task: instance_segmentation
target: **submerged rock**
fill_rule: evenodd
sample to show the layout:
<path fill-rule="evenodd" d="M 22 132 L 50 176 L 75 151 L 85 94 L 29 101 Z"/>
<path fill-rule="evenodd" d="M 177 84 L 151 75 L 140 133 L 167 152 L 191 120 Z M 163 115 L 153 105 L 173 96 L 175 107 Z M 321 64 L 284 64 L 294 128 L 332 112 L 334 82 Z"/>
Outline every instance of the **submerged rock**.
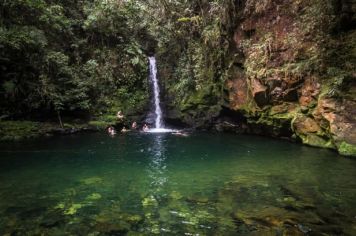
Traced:
<path fill-rule="evenodd" d="M 101 194 L 97 193 L 93 193 L 86 198 L 86 199 L 91 201 L 96 200 L 98 200 L 102 198 Z"/>
<path fill-rule="evenodd" d="M 98 177 L 90 177 L 92 178 L 83 179 L 81 182 L 87 185 L 99 184 L 99 183 L 103 182 L 102 178 Z"/>
<path fill-rule="evenodd" d="M 130 225 L 124 222 L 111 223 L 107 223 L 103 222 L 104 223 L 99 223 L 95 225 L 95 231 L 100 232 L 100 234 L 111 236 L 126 235 L 130 230 Z"/>
<path fill-rule="evenodd" d="M 209 203 L 209 198 L 204 196 L 188 196 L 186 199 L 186 201 L 191 203 L 198 204 L 205 204 Z"/>
<path fill-rule="evenodd" d="M 53 211 L 48 213 L 44 215 L 42 220 L 41 221 L 40 226 L 47 228 L 59 227 L 60 226 L 65 224 L 66 223 L 66 219 L 62 211 L 56 210 L 58 211 Z"/>
<path fill-rule="evenodd" d="M 151 206 L 157 206 L 158 204 L 158 203 L 155 197 L 151 195 L 147 197 L 142 200 L 142 204 L 144 207 Z"/>
<path fill-rule="evenodd" d="M 84 206 L 81 204 L 72 204 L 69 208 L 64 211 L 64 214 L 67 215 L 72 215 L 76 214 L 78 210 L 82 208 Z"/>
<path fill-rule="evenodd" d="M 172 199 L 176 200 L 180 200 L 179 199 L 183 198 L 182 194 L 176 191 L 172 191 L 169 195 Z"/>
<path fill-rule="evenodd" d="M 143 223 L 144 220 L 142 216 L 138 215 L 126 214 L 122 214 L 120 218 L 121 219 L 125 221 L 126 222 L 130 223 L 132 225 L 137 225 Z"/>

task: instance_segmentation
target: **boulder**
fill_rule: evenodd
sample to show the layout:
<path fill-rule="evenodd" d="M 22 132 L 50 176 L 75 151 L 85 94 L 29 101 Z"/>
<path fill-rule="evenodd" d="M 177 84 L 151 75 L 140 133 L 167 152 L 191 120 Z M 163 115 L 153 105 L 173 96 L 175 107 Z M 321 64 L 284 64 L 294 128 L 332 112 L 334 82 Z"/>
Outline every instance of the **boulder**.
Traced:
<path fill-rule="evenodd" d="M 298 116 L 294 121 L 294 128 L 296 131 L 297 132 L 301 134 L 316 133 L 321 132 L 321 128 L 320 127 L 315 120 L 309 117 L 302 116 Z"/>
<path fill-rule="evenodd" d="M 268 104 L 269 100 L 267 94 L 267 87 L 261 83 L 258 79 L 253 78 L 253 79 L 250 80 L 252 93 L 253 97 L 255 101 L 258 106 L 262 107 Z"/>
<path fill-rule="evenodd" d="M 315 119 L 301 115 L 298 115 L 294 120 L 292 124 L 295 132 L 297 136 L 301 139 L 304 144 L 306 144 L 317 147 L 330 148 L 335 148 L 334 142 L 333 141 L 327 134 L 319 125 Z"/>
<path fill-rule="evenodd" d="M 313 114 L 314 116 L 319 122 L 323 121 L 328 124 L 329 131 L 340 153 L 343 154 L 347 153 L 347 155 L 356 156 L 356 110 L 354 109 L 356 106 L 356 102 L 348 100 L 338 100 L 331 98 L 320 98 L 315 111 Z"/>

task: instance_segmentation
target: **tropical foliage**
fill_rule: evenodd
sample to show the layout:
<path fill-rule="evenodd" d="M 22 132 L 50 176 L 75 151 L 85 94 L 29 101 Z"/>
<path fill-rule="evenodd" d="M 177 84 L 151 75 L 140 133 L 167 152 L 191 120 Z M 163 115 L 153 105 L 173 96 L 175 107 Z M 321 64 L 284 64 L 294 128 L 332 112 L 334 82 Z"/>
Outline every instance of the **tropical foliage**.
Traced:
<path fill-rule="evenodd" d="M 5 0 L 0 2 L 0 113 L 2 117 L 17 117 L 32 116 L 44 112 L 50 116 L 59 112 L 73 114 L 77 112 L 82 112 L 90 114 L 103 113 L 119 109 L 129 109 L 131 113 L 142 107 L 147 101 L 147 62 L 139 40 L 146 33 L 136 26 L 140 22 L 138 5 L 130 1 L 105 1 L 95 0 L 91 1 L 45 0 Z"/>

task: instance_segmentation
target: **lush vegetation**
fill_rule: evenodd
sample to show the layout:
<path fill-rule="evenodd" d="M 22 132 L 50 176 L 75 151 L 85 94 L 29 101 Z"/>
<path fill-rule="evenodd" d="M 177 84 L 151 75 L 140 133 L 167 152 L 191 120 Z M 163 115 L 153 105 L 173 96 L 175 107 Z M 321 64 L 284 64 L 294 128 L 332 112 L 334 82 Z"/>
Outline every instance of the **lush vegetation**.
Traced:
<path fill-rule="evenodd" d="M 148 100 L 147 83 L 147 63 L 140 41 L 146 33 L 144 29 L 140 28 L 138 15 L 140 12 L 137 4 L 129 1 L 98 1 L 17 0 L 12 1 L 1 1 L 0 6 L 0 102 L 0 113 L 2 119 L 7 118 L 16 119 L 20 118 L 33 119 L 39 119 L 38 113 L 41 118 L 50 119 L 62 113 L 72 116 L 99 116 L 113 113 L 119 110 L 124 110 L 128 113 L 134 113 L 142 109 Z"/>
<path fill-rule="evenodd" d="M 226 69 L 225 58 L 229 45 L 226 25 L 232 22 L 231 9 L 233 1 L 214 0 L 188 1 L 122 1 L 100 0 L 82 1 L 17 0 L 2 2 L 0 6 L 1 14 L 0 42 L 1 52 L 1 79 L 0 93 L 2 118 L 32 117 L 39 112 L 46 112 L 50 116 L 58 113 L 75 114 L 83 111 L 89 114 L 111 113 L 119 109 L 140 111 L 147 100 L 147 65 L 144 55 L 155 50 L 162 62 L 161 69 L 168 72 L 164 75 L 174 80 L 174 86 L 168 90 L 177 95 L 176 105 L 190 107 L 198 104 L 207 105 L 216 104 L 222 89 L 221 84 L 217 83 L 224 75 Z"/>
<path fill-rule="evenodd" d="M 211 117 L 218 115 L 224 101 L 223 88 L 230 69 L 231 56 L 235 52 L 232 46 L 233 36 L 235 23 L 237 19 L 235 4 L 240 4 L 235 1 L 225 0 L 217 0 L 213 1 L 173 1 L 165 4 L 161 12 L 155 12 L 156 25 L 156 37 L 158 41 L 158 46 L 157 55 L 161 59 L 160 70 L 166 92 L 166 102 L 169 110 L 175 109 L 179 112 L 178 116 L 186 121 L 193 119 L 195 124 L 199 126 L 211 121 Z M 158 8 L 160 3 L 156 3 L 155 7 Z M 159 15 L 164 15 L 164 17 L 159 17 Z"/>

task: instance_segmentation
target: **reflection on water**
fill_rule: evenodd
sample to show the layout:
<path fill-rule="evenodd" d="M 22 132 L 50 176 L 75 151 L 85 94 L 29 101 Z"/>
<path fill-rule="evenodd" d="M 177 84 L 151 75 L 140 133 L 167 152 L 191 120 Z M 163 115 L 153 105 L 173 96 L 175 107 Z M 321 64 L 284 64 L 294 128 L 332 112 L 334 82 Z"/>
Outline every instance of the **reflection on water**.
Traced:
<path fill-rule="evenodd" d="M 201 133 L 186 137 L 178 137 L 168 134 L 144 134 L 132 133 L 112 138 L 97 134 L 81 136 L 69 136 L 0 146 L 0 235 L 271 235 L 356 235 L 356 161 L 343 158 L 328 150 L 316 149 L 261 137 Z"/>
<path fill-rule="evenodd" d="M 164 134 L 156 134 L 150 137 L 151 143 L 147 158 L 148 158 L 148 163 L 147 168 L 148 178 L 150 183 L 148 192 L 142 203 L 144 215 L 147 220 L 146 227 L 145 231 L 156 234 L 159 234 L 163 229 L 160 223 L 159 210 L 159 205 L 163 195 L 165 195 L 164 190 L 165 185 L 168 181 L 166 165 L 166 148 L 163 142 Z"/>
<path fill-rule="evenodd" d="M 150 191 L 151 195 L 155 196 L 156 194 L 160 194 L 164 186 L 164 185 L 168 180 L 166 174 L 166 161 L 165 163 L 166 157 L 166 150 L 163 141 L 163 135 L 165 134 L 156 134 L 158 135 L 153 135 L 152 141 L 153 140 L 151 148 L 150 155 L 148 156 L 149 160 L 149 163 L 147 168 L 148 176 L 148 177 L 151 181 L 150 187 Z"/>

